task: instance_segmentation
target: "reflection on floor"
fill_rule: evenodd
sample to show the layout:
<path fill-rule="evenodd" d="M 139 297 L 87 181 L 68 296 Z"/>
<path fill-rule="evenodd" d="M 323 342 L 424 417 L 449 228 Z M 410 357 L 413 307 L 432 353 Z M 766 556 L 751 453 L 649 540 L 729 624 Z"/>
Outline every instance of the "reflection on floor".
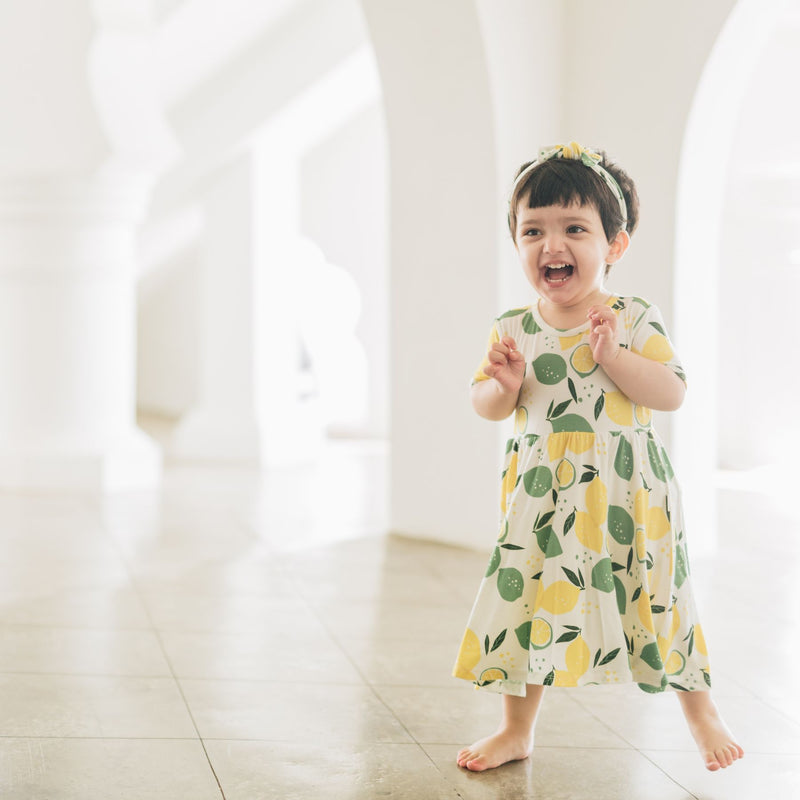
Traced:
<path fill-rule="evenodd" d="M 332 799 L 547 798 L 591 800 L 659 800 L 797 797 L 800 785 L 800 705 L 798 701 L 800 544 L 796 521 L 771 510 L 762 496 L 728 492 L 722 498 L 723 547 L 714 559 L 695 560 L 693 567 L 713 663 L 717 701 L 747 750 L 746 761 L 721 774 L 705 773 L 672 696 L 648 696 L 635 689 L 550 690 L 544 704 L 533 758 L 484 775 L 465 773 L 453 764 L 457 749 L 495 727 L 499 701 L 449 677 L 450 667 L 487 555 L 385 535 L 385 498 L 381 453 L 364 456 L 336 451 L 312 471 L 257 475 L 231 470 L 172 469 L 161 490 L 105 497 L 70 494 L 0 493 L 0 793 L 5 800 L 113 798 L 189 800 Z"/>

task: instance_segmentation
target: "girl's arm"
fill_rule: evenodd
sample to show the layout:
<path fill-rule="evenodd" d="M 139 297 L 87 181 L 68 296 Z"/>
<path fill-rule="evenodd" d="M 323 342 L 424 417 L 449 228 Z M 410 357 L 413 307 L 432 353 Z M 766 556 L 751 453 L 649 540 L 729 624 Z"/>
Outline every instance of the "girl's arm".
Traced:
<path fill-rule="evenodd" d="M 471 402 L 476 412 L 484 418 L 497 421 L 505 419 L 513 413 L 516 407 L 525 370 L 524 356 L 516 349 L 515 340 L 511 337 L 503 337 L 501 341 L 493 343 L 487 354 L 488 363 L 483 370 L 488 379 L 479 381 L 473 384 L 470 391 Z"/>
<path fill-rule="evenodd" d="M 589 339 L 595 361 L 602 366 L 609 377 L 633 403 L 662 411 L 673 411 L 680 407 L 685 396 L 686 386 L 676 373 L 663 364 L 619 347 L 617 340 L 617 317 L 608 306 L 593 306 L 588 313 L 592 326 Z"/>

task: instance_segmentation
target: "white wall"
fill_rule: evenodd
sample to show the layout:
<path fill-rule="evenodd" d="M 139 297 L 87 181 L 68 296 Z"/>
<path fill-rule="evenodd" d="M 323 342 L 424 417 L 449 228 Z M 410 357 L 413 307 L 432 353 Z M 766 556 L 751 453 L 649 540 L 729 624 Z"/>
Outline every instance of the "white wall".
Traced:
<path fill-rule="evenodd" d="M 300 232 L 320 247 L 329 262 L 346 270 L 356 280 L 361 296 L 361 314 L 356 332 L 367 359 L 367 413 L 355 424 L 332 419 L 331 429 L 357 437 L 387 438 L 389 433 L 389 361 L 388 232 L 388 158 L 383 113 L 379 103 L 375 103 L 351 119 L 331 136 L 304 156 L 300 166 Z"/>

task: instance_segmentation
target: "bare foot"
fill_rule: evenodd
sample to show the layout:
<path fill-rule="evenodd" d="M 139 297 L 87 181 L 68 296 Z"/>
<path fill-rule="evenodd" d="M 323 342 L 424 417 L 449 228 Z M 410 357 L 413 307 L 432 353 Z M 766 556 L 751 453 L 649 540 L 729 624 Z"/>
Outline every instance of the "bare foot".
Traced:
<path fill-rule="evenodd" d="M 720 716 L 716 706 L 711 699 L 708 692 L 691 692 L 679 694 L 687 722 L 708 770 L 714 771 L 731 766 L 737 760 L 744 757 L 744 750 L 735 740 L 731 732 Z"/>
<path fill-rule="evenodd" d="M 474 771 L 482 771 L 498 767 L 511 761 L 522 760 L 528 757 L 532 751 L 533 743 L 532 737 L 501 730 L 495 734 L 480 740 L 459 752 L 457 762 L 459 766 Z"/>

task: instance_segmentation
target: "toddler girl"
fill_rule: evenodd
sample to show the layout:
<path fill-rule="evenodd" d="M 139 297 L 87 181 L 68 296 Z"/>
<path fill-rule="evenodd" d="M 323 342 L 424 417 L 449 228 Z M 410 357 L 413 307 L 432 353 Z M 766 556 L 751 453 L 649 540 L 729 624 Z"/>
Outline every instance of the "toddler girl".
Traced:
<path fill-rule="evenodd" d="M 498 732 L 460 751 L 457 764 L 477 772 L 527 757 L 532 750 L 534 725 L 545 687 L 635 682 L 646 692 L 674 691 L 709 771 L 728 766 L 743 755 L 711 699 L 707 649 L 693 600 L 679 490 L 667 454 L 652 425 L 652 409 L 671 411 L 682 405 L 686 380 L 656 307 L 639 298 L 610 295 L 603 282 L 611 266 L 622 258 L 638 221 L 638 197 L 631 178 L 600 155 L 574 143 L 545 151 L 518 172 L 510 197 L 509 226 L 524 272 L 540 299 L 534 305 L 509 311 L 494 320 L 487 353 L 473 380 L 470 397 L 477 413 L 490 420 L 503 420 L 515 412 L 515 436 L 508 441 L 502 483 L 500 532 L 464 636 L 453 675 L 473 682 L 480 689 L 502 693 L 503 718 Z"/>

